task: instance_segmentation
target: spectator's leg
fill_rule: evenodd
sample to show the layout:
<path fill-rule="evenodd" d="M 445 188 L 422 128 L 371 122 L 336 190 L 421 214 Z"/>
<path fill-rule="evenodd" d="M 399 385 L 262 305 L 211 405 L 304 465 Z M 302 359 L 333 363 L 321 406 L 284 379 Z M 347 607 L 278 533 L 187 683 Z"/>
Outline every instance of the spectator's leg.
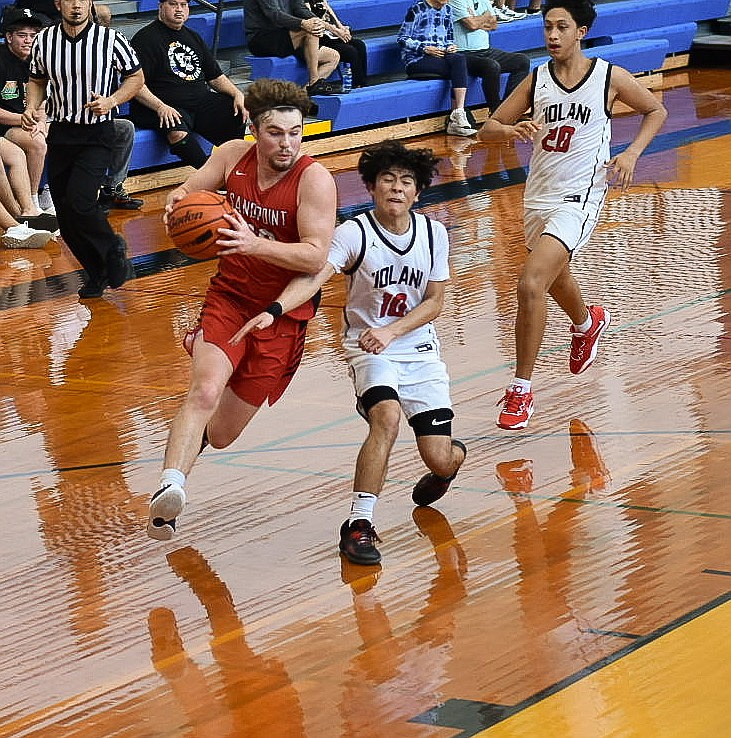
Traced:
<path fill-rule="evenodd" d="M 356 38 L 352 38 L 348 45 L 355 49 L 355 61 L 351 64 L 353 73 L 353 83 L 354 87 L 361 87 L 366 85 L 368 72 L 367 63 L 367 48 L 365 43 L 362 39 Z"/>
<path fill-rule="evenodd" d="M 472 52 L 468 51 L 463 53 L 466 59 L 468 73 L 480 78 L 485 101 L 491 112 L 494 112 L 500 103 L 500 79 L 501 69 L 499 64 L 495 60 L 490 58 L 485 51 L 478 51 Z"/>
<path fill-rule="evenodd" d="M 528 76 L 530 69 L 530 59 L 527 55 L 520 53 L 508 52 L 491 48 L 483 53 L 498 64 L 501 73 L 509 73 L 508 81 L 503 99 L 507 98 L 523 79 Z"/>
<path fill-rule="evenodd" d="M 45 136 L 41 135 L 31 136 L 29 132 L 25 131 L 20 128 L 14 127 L 7 131 L 5 137 L 18 146 L 25 152 L 27 166 L 30 183 L 31 194 L 38 193 L 42 177 L 45 164 L 47 149 Z"/>
<path fill-rule="evenodd" d="M 444 57 L 448 70 L 448 75 L 452 85 L 453 110 L 457 110 L 464 109 L 467 87 L 467 73 L 466 58 L 461 54 L 460 53 L 449 54 Z"/>
<path fill-rule="evenodd" d="M 245 134 L 245 122 L 240 115 L 234 115 L 232 101 L 230 97 L 212 91 L 202 99 L 196 109 L 192 118 L 192 126 L 193 130 L 215 145 L 219 145 L 227 141 L 237 138 L 242 138 Z"/>
<path fill-rule="evenodd" d="M 364 86 L 366 81 L 367 59 L 367 53 L 365 43 L 360 39 L 353 38 L 350 42 L 346 43 L 339 39 L 322 38 L 321 41 L 322 45 L 333 49 L 338 53 L 340 62 L 350 64 L 353 77 L 353 87 L 360 87 Z"/>
<path fill-rule="evenodd" d="M 120 118 L 113 121 L 114 131 L 114 145 L 111 154 L 111 162 L 103 184 L 113 190 L 116 185 L 123 183 L 127 177 L 132 155 L 135 136 L 135 127 L 131 120 Z"/>
<path fill-rule="evenodd" d="M 20 207 L 16 199 L 7 176 L 3 160 L 0 153 L 0 202 L 3 206 L 14 218 L 20 216 Z"/>
<path fill-rule="evenodd" d="M 8 170 L 8 178 L 15 198 L 20 208 L 20 216 L 32 216 L 40 214 L 40 208 L 33 205 L 31 194 L 31 188 L 26 157 L 24 152 L 21 148 L 4 137 L 0 137 L 0 155 L 4 164 Z"/>

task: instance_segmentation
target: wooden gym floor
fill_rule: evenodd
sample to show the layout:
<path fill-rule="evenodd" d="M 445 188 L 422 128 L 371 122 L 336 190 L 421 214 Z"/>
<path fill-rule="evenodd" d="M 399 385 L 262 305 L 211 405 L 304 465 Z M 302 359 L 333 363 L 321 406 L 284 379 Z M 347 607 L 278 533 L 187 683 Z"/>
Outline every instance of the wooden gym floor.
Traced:
<path fill-rule="evenodd" d="M 231 450 L 204 452 L 189 479 L 189 502 L 176 539 L 167 545 L 146 539 L 147 500 L 156 487 L 167 429 L 186 389 L 190 363 L 179 342 L 197 310 L 214 263 L 188 264 L 172 249 L 159 223 L 165 192 L 147 193 L 141 213 L 117 213 L 112 220 L 130 244 L 139 277 L 101 299 L 79 303 L 77 266 L 63 246 L 0 253 L 2 392 L 0 403 L 0 735 L 76 738 L 221 737 L 287 738 L 570 737 L 713 738 L 731 735 L 731 601 L 731 73 L 692 69 L 665 78 L 669 123 L 639 164 L 637 185 L 624 196 L 612 195 L 592 243 L 574 265 L 587 299 L 610 307 L 614 319 L 594 367 L 580 378 L 569 375 L 567 322 L 553 309 L 534 381 L 537 409 L 529 430 L 509 434 L 494 427 L 496 404 L 512 371 L 516 281 L 523 259 L 521 200 L 527 151 L 435 135 L 421 140 L 443 156 L 439 177 L 421 205 L 451 230 L 453 279 L 438 327 L 453 381 L 456 435 L 469 445 L 469 455 L 451 491 L 435 508 L 413 509 L 409 490 L 423 472 L 405 423 L 376 517 L 384 558 L 382 570 L 345 565 L 336 552 L 337 531 L 348 510 L 353 462 L 366 427 L 357 415 L 338 341 L 342 284 L 328 285 L 322 310 L 311 325 L 304 365 L 281 403 L 263 412 Z M 321 158 L 336 172 L 343 216 L 366 206 L 368 198 L 353 170 L 358 153 Z M 618 117 L 614 143 L 626 143 L 638 120 Z"/>

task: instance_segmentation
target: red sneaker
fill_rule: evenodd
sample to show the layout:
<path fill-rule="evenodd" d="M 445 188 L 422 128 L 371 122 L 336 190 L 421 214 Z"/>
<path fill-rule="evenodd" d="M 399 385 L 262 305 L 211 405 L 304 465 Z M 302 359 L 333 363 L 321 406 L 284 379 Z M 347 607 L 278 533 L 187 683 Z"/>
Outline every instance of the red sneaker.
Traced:
<path fill-rule="evenodd" d="M 572 374 L 579 374 L 586 370 L 593 362 L 596 356 L 600 337 L 610 324 L 611 318 L 609 311 L 600 306 L 589 306 L 588 310 L 592 320 L 591 328 L 585 333 L 575 332 L 575 326 L 571 327 L 572 337 L 569 367 Z"/>
<path fill-rule="evenodd" d="M 526 427 L 534 411 L 533 395 L 532 392 L 523 392 L 520 387 L 512 386 L 507 388 L 503 397 L 497 404 L 504 403 L 496 422 L 499 427 L 503 429 L 510 430 L 521 429 Z"/>

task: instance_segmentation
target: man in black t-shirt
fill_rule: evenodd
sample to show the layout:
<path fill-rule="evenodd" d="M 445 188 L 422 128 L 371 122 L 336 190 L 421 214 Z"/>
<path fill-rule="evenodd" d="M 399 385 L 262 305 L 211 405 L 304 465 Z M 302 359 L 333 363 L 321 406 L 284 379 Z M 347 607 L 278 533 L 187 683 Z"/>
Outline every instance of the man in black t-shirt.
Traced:
<path fill-rule="evenodd" d="M 197 141 L 190 133 L 195 131 L 214 144 L 218 145 L 230 139 L 244 137 L 247 114 L 243 93 L 224 74 L 200 35 L 183 25 L 190 14 L 187 0 L 159 0 L 158 18 L 137 32 L 131 42 L 140 60 L 145 76 L 146 83 L 131 105 L 131 116 L 138 128 L 163 129 L 170 146 L 170 151 L 185 163 L 199 168 L 208 158 Z"/>

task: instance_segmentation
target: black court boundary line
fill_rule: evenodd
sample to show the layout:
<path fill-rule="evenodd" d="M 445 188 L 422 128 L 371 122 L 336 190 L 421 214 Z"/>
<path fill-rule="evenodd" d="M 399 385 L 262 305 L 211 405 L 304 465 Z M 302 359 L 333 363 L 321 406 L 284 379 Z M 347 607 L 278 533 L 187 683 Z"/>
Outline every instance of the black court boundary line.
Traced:
<path fill-rule="evenodd" d="M 518 184 L 524 184 L 527 177 L 527 167 L 517 167 L 479 175 L 462 180 L 435 185 L 420 195 L 419 201 L 414 209 L 418 210 L 488 191 L 495 191 Z M 19 307 L 73 294 L 82 283 L 81 270 L 0 288 L 0 311 Z M 657 135 L 643 153 L 642 157 L 674 149 L 682 146 L 731 134 L 731 120 L 720 120 L 709 124 L 694 126 L 681 130 Z M 154 275 L 164 271 L 203 262 L 190 259 L 174 248 L 164 250 L 131 258 L 135 271 L 135 278 Z M 371 208 L 372 204 L 368 202 L 339 208 L 337 212 L 339 220 L 351 218 Z M 15 291 L 30 294 L 28 301 L 14 305 L 12 298 Z M 628 142 L 610 147 L 613 156 L 627 148 Z"/>
<path fill-rule="evenodd" d="M 731 601 L 731 590 L 730 590 L 649 633 L 639 637 L 631 643 L 545 688 L 525 699 L 513 706 L 457 700 L 449 700 L 409 720 L 409 722 L 461 729 L 458 725 L 439 723 L 439 712 L 454 702 L 461 702 L 474 706 L 481 716 L 486 717 L 482 726 L 475 730 L 471 728 L 458 734 L 453 738 L 468 738 L 488 729 L 514 715 L 563 690 L 681 627 L 703 615 Z M 474 722 L 474 716 L 470 716 L 470 723 Z"/>

